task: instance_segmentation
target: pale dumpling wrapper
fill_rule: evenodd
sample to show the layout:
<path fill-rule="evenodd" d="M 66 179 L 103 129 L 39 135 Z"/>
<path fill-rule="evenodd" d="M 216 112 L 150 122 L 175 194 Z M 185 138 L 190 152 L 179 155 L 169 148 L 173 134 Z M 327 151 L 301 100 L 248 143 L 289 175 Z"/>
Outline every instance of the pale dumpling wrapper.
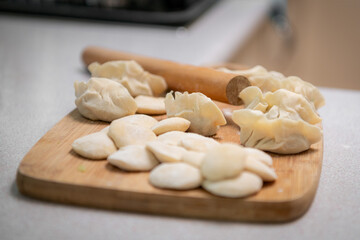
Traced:
<path fill-rule="evenodd" d="M 110 122 L 118 118 L 133 114 L 137 111 L 137 106 L 133 98 L 125 87 L 114 81 L 104 78 L 92 78 L 87 82 L 79 82 L 77 80 L 74 84 L 76 98 L 75 103 L 80 113 L 85 117 L 92 120 L 101 120 Z"/>
<path fill-rule="evenodd" d="M 72 149 L 78 154 L 83 157 L 90 159 L 98 160 L 102 159 L 106 159 L 110 154 L 114 153 L 117 149 L 114 143 L 110 137 L 109 137 L 105 131 L 101 131 L 99 132 L 93 133 L 79 138 L 75 140 L 72 144 Z"/>
<path fill-rule="evenodd" d="M 250 69 L 242 70 L 231 70 L 223 68 L 218 70 L 236 74 L 244 76 L 248 78 L 252 86 L 256 86 L 260 88 L 264 92 L 273 92 L 279 89 L 285 89 L 289 91 L 303 95 L 306 99 L 312 103 L 316 109 L 317 109 L 325 105 L 325 100 L 321 93 L 315 86 L 308 82 L 304 81 L 298 77 L 294 76 L 285 77 L 284 75 L 278 72 L 272 71 L 267 71 L 264 67 L 260 66 L 256 66 Z"/>
<path fill-rule="evenodd" d="M 212 100 L 201 93 L 192 93 L 184 92 L 183 94 L 179 92 L 175 92 L 175 98 L 172 91 L 166 95 L 165 100 L 165 105 L 168 118 L 169 117 L 181 117 L 186 119 L 190 121 L 191 123 L 189 130 L 190 131 L 206 136 L 210 136 L 215 134 L 220 126 L 226 124 L 226 120 L 221 111 Z"/>
<path fill-rule="evenodd" d="M 259 88 L 255 86 L 253 86 L 246 88 L 240 92 L 239 96 L 243 101 L 247 109 L 259 110 L 265 113 L 274 106 L 278 107 L 280 111 L 280 117 L 284 117 L 289 118 L 295 120 L 299 120 L 301 119 L 311 124 L 315 124 L 321 122 L 321 118 L 320 118 L 312 104 L 309 103 L 302 95 L 283 89 L 276 90 L 275 92 L 268 92 L 263 94 Z"/>
<path fill-rule="evenodd" d="M 311 144 L 315 143 L 321 140 L 322 134 L 322 130 L 318 127 L 301 120 L 295 120 L 283 117 L 279 119 L 279 110 L 277 106 L 273 106 L 266 114 L 258 110 L 244 109 L 234 111 L 232 117 L 234 122 L 241 127 L 240 140 L 244 146 L 256 148 L 267 151 L 278 153 L 287 154 L 298 153 L 306 150 L 310 148 Z"/>
<path fill-rule="evenodd" d="M 137 62 L 133 61 L 111 61 L 101 64 L 95 62 L 89 65 L 88 69 L 91 73 L 93 77 L 103 77 L 111 79 L 120 83 L 127 88 L 130 93 L 133 97 L 140 95 L 157 96 L 164 92 L 167 88 L 167 85 L 163 77 L 152 74 L 144 70 Z"/>

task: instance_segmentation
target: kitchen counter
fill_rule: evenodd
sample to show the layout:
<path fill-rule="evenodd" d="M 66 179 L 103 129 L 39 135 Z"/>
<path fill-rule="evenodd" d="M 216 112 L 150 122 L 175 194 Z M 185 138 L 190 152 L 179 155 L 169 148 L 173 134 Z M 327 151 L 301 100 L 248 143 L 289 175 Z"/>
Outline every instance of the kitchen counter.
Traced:
<path fill-rule="evenodd" d="M 0 239 L 235 239 L 356 239 L 360 234 L 358 226 L 360 222 L 360 189 L 358 185 L 360 181 L 360 126 L 358 122 L 360 118 L 360 91 L 324 88 L 320 88 L 327 102 L 319 112 L 323 119 L 324 137 L 324 153 L 323 166 L 318 190 L 312 205 L 306 214 L 297 220 L 288 223 L 272 224 L 229 222 L 181 218 L 103 210 L 64 205 L 36 200 L 23 196 L 18 192 L 15 181 L 17 168 L 24 156 L 39 139 L 55 124 L 75 107 L 73 83 L 76 80 L 87 80 L 88 76 L 80 60 L 81 49 L 89 45 L 96 45 L 197 65 L 222 62 L 226 62 L 232 51 L 243 43 L 254 28 L 263 18 L 270 5 L 269 1 L 221 1 L 215 8 L 211 9 L 193 24 L 184 28 L 161 27 L 130 24 L 107 23 L 92 21 L 77 21 L 54 18 L 30 17 L 0 13 L 0 204 Z"/>

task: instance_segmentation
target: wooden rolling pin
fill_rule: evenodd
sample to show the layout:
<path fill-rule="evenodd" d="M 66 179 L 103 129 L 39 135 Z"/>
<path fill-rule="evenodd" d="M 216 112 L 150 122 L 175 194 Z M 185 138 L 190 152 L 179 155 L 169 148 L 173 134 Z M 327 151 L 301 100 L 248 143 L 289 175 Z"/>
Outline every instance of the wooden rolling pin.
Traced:
<path fill-rule="evenodd" d="M 177 63 L 175 62 L 122 52 L 99 47 L 90 46 L 84 49 L 82 56 L 83 62 L 87 65 L 93 62 L 103 63 L 108 61 L 117 60 L 134 60 L 140 64 L 143 68 L 151 73 L 164 77 L 170 89 L 179 91 L 200 92 L 212 99 L 223 102 L 227 102 L 234 105 L 240 105 L 242 102 L 238 95 L 243 88 L 250 86 L 249 80 L 245 77 L 219 71 L 205 67 L 201 67 Z"/>

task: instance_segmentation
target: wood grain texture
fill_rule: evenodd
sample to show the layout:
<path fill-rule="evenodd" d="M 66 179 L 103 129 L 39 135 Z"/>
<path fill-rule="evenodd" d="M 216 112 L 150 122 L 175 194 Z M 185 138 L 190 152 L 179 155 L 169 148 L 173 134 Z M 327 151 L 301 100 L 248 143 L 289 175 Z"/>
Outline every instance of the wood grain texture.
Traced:
<path fill-rule="evenodd" d="M 75 110 L 66 116 L 38 141 L 23 159 L 18 169 L 17 178 L 18 189 L 23 194 L 37 198 L 56 202 L 101 208 L 148 213 L 188 217 L 230 220 L 275 222 L 292 220 L 302 215 L 309 207 L 315 195 L 319 180 L 322 162 L 323 146 L 322 141 L 312 146 L 311 150 L 295 155 L 280 155 L 272 154 L 275 168 L 278 178 L 276 182 L 266 184 L 258 194 L 242 199 L 230 199 L 214 196 L 201 189 L 186 191 L 164 190 L 155 188 L 148 183 L 148 172 L 126 172 L 112 166 L 105 160 L 100 161 L 84 159 L 72 151 L 71 145 L 74 140 L 80 137 L 100 130 L 108 124 L 102 122 L 86 120 Z M 228 125 L 221 127 L 218 133 L 214 138 L 221 142 L 233 142 L 240 143 L 239 134 L 239 128 L 228 120 Z M 217 103 L 226 112 L 230 112 L 234 109 L 242 108 L 221 103 Z"/>

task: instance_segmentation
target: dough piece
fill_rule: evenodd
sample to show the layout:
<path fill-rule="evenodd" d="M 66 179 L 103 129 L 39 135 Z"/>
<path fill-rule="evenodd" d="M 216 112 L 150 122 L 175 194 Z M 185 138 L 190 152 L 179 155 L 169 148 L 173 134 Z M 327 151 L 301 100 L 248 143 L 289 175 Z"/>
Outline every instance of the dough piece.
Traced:
<path fill-rule="evenodd" d="M 152 117 L 142 114 L 134 114 L 136 115 L 127 116 L 116 120 L 111 123 L 114 125 L 121 123 L 119 122 L 126 124 L 131 124 L 140 126 L 151 129 L 154 125 L 158 123 L 158 121 Z"/>
<path fill-rule="evenodd" d="M 137 62 L 133 61 L 110 61 L 100 65 L 99 63 L 95 62 L 89 65 L 88 68 L 91 73 L 93 77 L 103 77 L 111 79 L 120 83 L 127 88 L 130 93 L 133 97 L 140 95 L 158 96 L 166 90 L 167 85 L 164 79 L 160 76 L 154 75 L 144 70 Z"/>
<path fill-rule="evenodd" d="M 118 148 L 121 148 L 128 145 L 145 145 L 147 142 L 152 141 L 156 139 L 156 136 L 151 129 L 138 125 L 126 123 L 119 121 L 113 121 L 110 125 L 109 131 L 108 135 L 113 139 L 115 143 Z"/>
<path fill-rule="evenodd" d="M 172 131 L 159 135 L 157 140 L 165 143 L 169 145 L 172 145 L 177 146 L 182 139 L 187 136 L 188 133 L 183 132 L 179 131 Z"/>
<path fill-rule="evenodd" d="M 202 183 L 202 187 L 207 191 L 215 195 L 224 197 L 235 198 L 245 197 L 256 193 L 261 190 L 263 183 L 262 179 L 258 176 L 252 173 L 244 171 L 234 178 L 218 181 L 214 181 L 206 180 Z"/>
<path fill-rule="evenodd" d="M 220 69 L 219 70 L 236 74 L 244 76 L 248 78 L 252 86 L 256 86 L 260 88 L 264 92 L 273 92 L 279 89 L 285 89 L 289 91 L 303 95 L 306 99 L 312 103 L 316 109 L 317 109 L 325 105 L 325 100 L 321 93 L 316 87 L 309 83 L 304 81 L 298 77 L 293 76 L 287 77 L 280 73 L 273 71 L 268 72 L 264 67 L 258 66 L 253 67 L 253 68 L 245 70 L 230 70 L 228 69 L 224 70 L 224 68 Z"/>
<path fill-rule="evenodd" d="M 285 154 L 298 153 L 309 149 L 311 144 L 321 141 L 322 131 L 319 127 L 310 124 L 302 120 L 296 120 L 280 117 L 279 110 L 276 106 L 274 106 L 265 114 L 258 110 L 244 109 L 233 111 L 233 119 L 236 124 L 240 126 L 241 130 L 240 135 L 240 140 L 243 145 L 247 147 L 250 147 L 272 152 Z"/>
<path fill-rule="evenodd" d="M 246 160 L 246 151 L 241 146 L 229 143 L 225 143 L 214 147 L 208 151 L 207 151 L 202 163 L 201 168 L 201 172 L 205 179 L 212 181 L 217 181 L 229 178 L 233 178 L 241 173 L 245 166 Z"/>
<path fill-rule="evenodd" d="M 183 148 L 176 146 L 169 145 L 163 142 L 159 141 L 151 141 L 153 142 L 148 142 L 146 146 L 148 150 L 152 152 L 160 162 L 178 162 L 182 160 L 182 156 L 183 154 L 186 150 Z"/>
<path fill-rule="evenodd" d="M 159 163 L 153 155 L 146 149 L 145 145 L 130 145 L 125 147 L 124 147 L 109 156 L 107 160 L 113 165 L 121 169 L 128 171 L 148 171 L 154 168 Z"/>
<path fill-rule="evenodd" d="M 136 102 L 138 109 L 137 108 L 137 113 L 150 114 L 164 114 L 166 113 L 164 99 L 166 99 L 162 97 L 158 97 L 144 96 L 140 95 L 135 98 L 135 102 Z"/>
<path fill-rule="evenodd" d="M 184 132 L 188 129 L 190 125 L 190 121 L 189 121 L 186 119 L 178 117 L 172 117 L 163 120 L 153 126 L 152 129 L 156 135 L 160 135 L 167 132 L 174 131 L 180 131 Z"/>
<path fill-rule="evenodd" d="M 197 168 L 185 163 L 162 163 L 151 171 L 150 176 L 150 183 L 154 186 L 160 188 L 183 190 L 193 189 L 198 187 L 201 185 L 202 179 L 200 172 Z"/>
<path fill-rule="evenodd" d="M 179 142 L 178 144 L 188 150 L 200 152 L 205 152 L 210 149 L 220 144 L 217 141 L 210 137 L 205 137 L 201 135 L 194 133 L 187 133 Z"/>
<path fill-rule="evenodd" d="M 201 152 L 191 151 L 185 151 L 182 156 L 182 161 L 191 165 L 197 168 L 200 168 L 204 158 L 205 154 L 206 153 Z"/>
<path fill-rule="evenodd" d="M 269 92 L 263 95 L 261 91 L 258 87 L 253 86 L 247 88 L 240 92 L 239 96 L 243 101 L 247 109 L 259 110 L 265 113 L 274 106 L 278 107 L 280 111 L 280 117 L 284 117 L 292 119 L 297 120 L 301 119 L 311 124 L 315 124 L 321 122 L 321 118 L 320 118 L 312 104 L 305 99 L 302 95 L 295 93 L 289 91 L 284 89 L 280 89 L 274 92 Z"/>
<path fill-rule="evenodd" d="M 93 133 L 79 138 L 74 141 L 72 145 L 73 150 L 78 154 L 83 157 L 90 159 L 105 159 L 111 154 L 117 150 L 117 149 L 114 143 L 106 133 L 101 131 L 99 132 Z"/>
<path fill-rule="evenodd" d="M 267 181 L 267 182 L 271 181 L 275 181 L 277 178 L 277 176 L 273 168 L 270 167 L 262 162 L 256 158 L 250 157 L 248 156 L 246 159 L 245 170 L 247 170 L 257 175 L 262 178 L 263 181 Z"/>
<path fill-rule="evenodd" d="M 169 117 L 181 117 L 186 119 L 190 121 L 191 123 L 189 130 L 200 134 L 206 136 L 215 135 L 220 125 L 226 125 L 226 121 L 221 111 L 215 104 L 212 100 L 201 93 L 194 93 L 188 94 L 186 91 L 185 93 L 175 92 L 175 99 L 171 92 L 166 95 L 165 100 L 165 105 L 168 118 Z"/>
<path fill-rule="evenodd" d="M 87 83 L 83 82 L 76 82 L 74 83 L 76 99 L 75 103 L 81 115 L 89 119 L 94 120 L 113 121 L 113 120 L 127 115 L 131 115 L 135 113 L 137 108 L 136 103 L 127 90 L 120 84 L 105 78 L 91 78 Z"/>
<path fill-rule="evenodd" d="M 254 158 L 258 160 L 266 165 L 271 167 L 273 164 L 273 163 L 272 159 L 270 155 L 258 149 L 254 148 L 249 148 L 245 147 L 244 150 L 246 151 L 247 159 L 250 158 Z"/>

